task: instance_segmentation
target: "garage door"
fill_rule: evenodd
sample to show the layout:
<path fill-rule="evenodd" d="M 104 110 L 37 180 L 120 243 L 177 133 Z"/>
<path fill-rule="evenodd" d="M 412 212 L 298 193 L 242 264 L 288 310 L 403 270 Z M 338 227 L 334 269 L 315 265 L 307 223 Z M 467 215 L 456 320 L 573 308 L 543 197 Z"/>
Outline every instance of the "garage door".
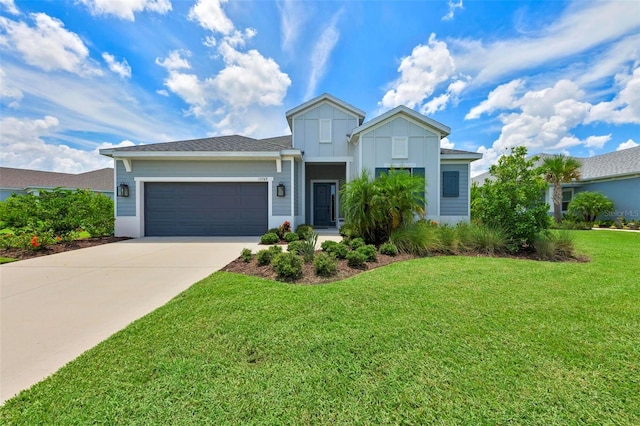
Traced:
<path fill-rule="evenodd" d="M 264 234 L 268 227 L 268 183 L 210 183 L 206 182 L 190 183 L 175 182 L 167 183 L 147 182 L 145 186 L 145 236 L 229 236 L 233 235 L 250 236 Z"/>

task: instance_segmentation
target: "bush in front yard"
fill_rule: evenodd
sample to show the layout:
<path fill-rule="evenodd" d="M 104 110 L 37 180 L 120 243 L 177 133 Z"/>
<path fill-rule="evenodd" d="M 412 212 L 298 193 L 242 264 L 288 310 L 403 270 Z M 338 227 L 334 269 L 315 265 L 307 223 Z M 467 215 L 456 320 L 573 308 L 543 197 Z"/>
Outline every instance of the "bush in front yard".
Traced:
<path fill-rule="evenodd" d="M 350 240 L 348 244 L 349 244 L 349 247 L 353 250 L 355 250 L 360 247 L 365 245 L 366 244 L 363 238 L 358 237 Z"/>
<path fill-rule="evenodd" d="M 303 261 L 301 257 L 291 253 L 281 253 L 274 257 L 271 263 L 273 269 L 277 274 L 278 278 L 287 281 L 294 281 L 302 277 L 302 267 Z"/>
<path fill-rule="evenodd" d="M 314 233 L 314 229 L 311 225 L 303 224 L 302 224 L 297 227 L 296 232 L 297 233 L 300 240 L 303 240 L 307 238 L 312 234 Z"/>
<path fill-rule="evenodd" d="M 291 242 L 299 240 L 299 237 L 297 233 L 292 232 L 288 232 L 283 236 L 284 241 L 289 242 Z"/>
<path fill-rule="evenodd" d="M 396 246 L 392 243 L 388 242 L 380 246 L 380 250 L 379 248 L 380 253 L 386 255 L 391 256 L 395 256 L 398 254 L 398 250 Z"/>
<path fill-rule="evenodd" d="M 345 259 L 347 255 L 349 252 L 349 248 L 345 243 L 341 242 L 339 243 L 334 244 L 336 245 L 329 245 L 326 251 L 329 254 L 334 256 L 338 259 Z"/>
<path fill-rule="evenodd" d="M 305 243 L 303 242 L 305 241 L 296 240 L 298 241 L 293 241 L 288 244 L 287 248 L 288 252 L 290 252 L 298 255 L 302 255 L 303 248 Z"/>
<path fill-rule="evenodd" d="M 355 269 L 365 269 L 366 267 L 367 256 L 363 253 L 356 250 L 349 252 L 346 256 L 348 266 Z"/>
<path fill-rule="evenodd" d="M 325 253 L 320 253 L 315 257 L 314 262 L 314 267 L 316 275 L 327 277 L 335 275 L 337 272 L 337 262 L 335 258 Z"/>
<path fill-rule="evenodd" d="M 376 262 L 377 260 L 377 253 L 376 249 L 374 245 L 366 245 L 356 249 L 356 251 L 361 253 L 365 255 L 366 257 L 366 261 L 369 262 Z"/>
<path fill-rule="evenodd" d="M 278 234 L 270 232 L 266 233 L 267 234 L 262 235 L 260 240 L 261 244 L 269 245 L 278 243 L 280 239 L 278 235 Z"/>
<path fill-rule="evenodd" d="M 269 248 L 261 250 L 257 253 L 256 258 L 259 266 L 265 266 L 271 263 L 273 258 L 277 255 L 282 253 L 282 246 L 273 246 Z"/>
<path fill-rule="evenodd" d="M 241 251 L 241 257 L 245 263 L 249 263 L 251 261 L 252 257 L 252 253 L 251 249 L 245 248 Z"/>

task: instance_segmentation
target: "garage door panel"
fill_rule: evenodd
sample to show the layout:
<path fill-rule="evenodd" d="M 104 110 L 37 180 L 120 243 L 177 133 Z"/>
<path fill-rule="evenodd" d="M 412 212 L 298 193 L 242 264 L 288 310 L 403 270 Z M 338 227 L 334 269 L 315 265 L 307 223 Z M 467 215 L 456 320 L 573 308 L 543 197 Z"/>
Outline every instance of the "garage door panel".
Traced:
<path fill-rule="evenodd" d="M 246 183 L 229 182 L 221 183 L 187 182 L 172 183 L 166 182 L 147 182 L 145 186 L 145 236 L 176 236 L 259 235 L 267 231 L 268 224 L 268 193 L 266 183 Z"/>

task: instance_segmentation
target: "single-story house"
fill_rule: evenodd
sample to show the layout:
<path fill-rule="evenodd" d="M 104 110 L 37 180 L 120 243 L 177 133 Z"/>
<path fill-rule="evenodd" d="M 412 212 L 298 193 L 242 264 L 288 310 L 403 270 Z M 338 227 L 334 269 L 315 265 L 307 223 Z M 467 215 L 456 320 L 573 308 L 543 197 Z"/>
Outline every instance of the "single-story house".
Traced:
<path fill-rule="evenodd" d="M 100 154 L 114 158 L 115 184 L 129 195 L 115 197 L 115 234 L 121 237 L 164 236 L 258 235 L 289 220 L 293 228 L 304 223 L 320 228 L 339 227 L 343 221 L 340 205 L 340 188 L 365 170 L 373 176 L 391 168 L 404 169 L 413 174 L 424 176 L 427 218 L 442 222 L 468 221 L 470 216 L 470 163 L 482 157 L 477 153 L 440 148 L 440 140 L 450 134 L 450 128 L 402 105 L 366 122 L 363 111 L 329 94 L 324 94 L 285 112 L 291 135 L 262 139 L 233 135 L 117 148 L 101 149 Z"/>
<path fill-rule="evenodd" d="M 630 148 L 586 158 L 575 158 L 581 163 L 580 174 L 580 179 L 572 182 L 563 184 L 563 191 L 562 212 L 566 213 L 570 202 L 577 193 L 587 191 L 604 193 L 614 204 L 614 211 L 604 213 L 600 218 L 614 220 L 618 217 L 623 217 L 627 220 L 640 220 L 640 146 Z M 545 199 L 550 206 L 549 212 L 553 215 L 553 203 L 552 198 L 553 188 L 551 184 L 545 195 Z M 490 176 L 488 172 L 473 178 L 473 182 L 481 185 Z M 543 153 L 537 155 L 540 159 L 539 165 L 544 158 L 553 156 L 550 154 Z"/>
<path fill-rule="evenodd" d="M 114 198 L 114 172 L 113 168 L 106 168 L 78 174 L 63 173 L 4 167 L 0 167 L 0 201 L 4 201 L 13 194 L 21 195 L 28 194 L 33 194 L 37 195 L 40 190 L 52 190 L 56 188 L 60 188 L 72 190 L 79 189 L 88 189 L 105 195 Z"/>

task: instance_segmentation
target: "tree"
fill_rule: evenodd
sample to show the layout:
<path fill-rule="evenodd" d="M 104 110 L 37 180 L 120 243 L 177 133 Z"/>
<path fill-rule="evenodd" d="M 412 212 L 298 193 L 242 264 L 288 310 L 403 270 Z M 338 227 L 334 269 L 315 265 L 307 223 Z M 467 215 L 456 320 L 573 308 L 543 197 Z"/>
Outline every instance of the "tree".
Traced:
<path fill-rule="evenodd" d="M 424 195 L 425 181 L 423 177 L 412 176 L 405 171 L 391 170 L 375 179 L 371 179 L 368 173 L 364 170 L 361 176 L 345 184 L 341 191 L 342 199 L 342 206 L 346 224 L 356 234 L 364 239 L 368 243 L 380 244 L 388 240 L 389 236 L 392 231 L 413 221 L 416 216 L 423 216 L 425 211 L 425 200 Z"/>
<path fill-rule="evenodd" d="M 586 191 L 576 194 L 570 203 L 568 208 L 570 213 L 580 216 L 587 222 L 593 222 L 601 213 L 614 210 L 614 205 L 612 201 L 607 198 L 604 194 L 597 192 L 590 192 Z"/>
<path fill-rule="evenodd" d="M 486 180 L 482 186 L 477 189 L 477 197 L 474 201 L 474 209 L 477 213 L 477 217 L 482 224 L 504 231 L 509 241 L 509 248 L 513 251 L 517 251 L 527 247 L 531 247 L 537 235 L 549 226 L 548 206 L 540 196 L 547 185 L 540 175 L 539 170 L 534 167 L 537 157 L 526 160 L 527 151 L 525 147 L 512 148 L 510 155 L 503 155 L 499 160 L 497 165 L 493 165 L 489 170 L 492 178 Z"/>
<path fill-rule="evenodd" d="M 580 178 L 580 171 L 581 163 L 574 158 L 563 155 L 555 155 L 544 159 L 541 167 L 545 180 L 549 183 L 553 185 L 553 193 L 552 197 L 554 210 L 554 218 L 556 223 L 560 223 L 562 219 L 562 183 L 567 183 Z"/>

